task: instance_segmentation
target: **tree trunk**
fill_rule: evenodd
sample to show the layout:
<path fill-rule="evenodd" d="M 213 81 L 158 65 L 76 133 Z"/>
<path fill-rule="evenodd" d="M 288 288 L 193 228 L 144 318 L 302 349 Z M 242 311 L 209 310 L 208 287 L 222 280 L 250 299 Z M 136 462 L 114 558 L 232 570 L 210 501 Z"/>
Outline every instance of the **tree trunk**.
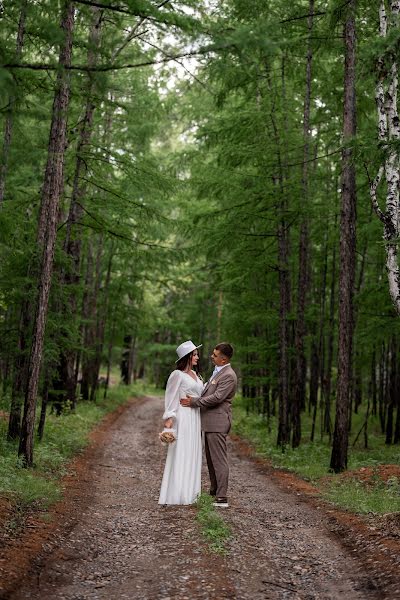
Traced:
<path fill-rule="evenodd" d="M 292 448 L 299 447 L 301 439 L 301 407 L 305 406 L 306 378 L 307 367 L 304 346 L 304 341 L 306 334 L 305 315 L 307 296 L 307 290 L 309 286 L 310 275 L 309 260 L 309 232 L 307 210 L 306 206 L 300 227 L 299 254 L 298 295 L 296 328 L 295 329 L 295 339 L 296 359 L 294 389 L 292 405 Z M 313 57 L 312 53 L 311 38 L 313 26 L 314 0 L 309 0 L 308 31 L 309 35 L 306 68 L 306 88 L 304 101 L 303 122 L 303 135 L 304 143 L 302 184 L 305 203 L 308 203 L 308 170 L 310 135 L 310 115 L 312 74 L 311 70 Z"/>
<path fill-rule="evenodd" d="M 325 406 L 324 397 L 325 386 L 324 388 L 325 360 L 326 352 L 325 348 L 324 325 L 325 321 L 326 301 L 327 274 L 328 266 L 328 231 L 325 232 L 324 255 L 324 264 L 322 272 L 322 278 L 320 294 L 320 314 L 318 336 L 318 361 L 319 365 L 318 374 L 318 381 L 320 388 L 320 431 L 321 439 L 323 438 L 324 428 L 324 410 Z M 317 401 L 318 399 L 318 385 L 317 387 Z"/>
<path fill-rule="evenodd" d="M 311 360 L 310 389 L 310 404 L 313 408 L 312 422 L 312 426 L 310 440 L 312 442 L 314 441 L 315 429 L 317 413 L 318 403 L 318 394 L 319 372 L 320 368 L 319 361 L 320 359 L 318 351 L 315 340 L 315 334 L 312 341 Z"/>
<path fill-rule="evenodd" d="M 111 360 L 112 362 L 112 353 L 114 341 L 116 322 L 116 320 L 114 319 L 111 326 L 110 335 L 108 344 L 107 361 L 107 369 L 106 380 L 104 390 L 104 399 L 106 399 L 109 386 L 110 386 Z"/>
<path fill-rule="evenodd" d="M 47 409 L 49 394 L 49 387 L 50 383 L 49 378 L 46 374 L 42 395 L 41 411 L 38 428 L 38 437 L 41 441 L 43 438 L 44 430 L 46 418 Z"/>
<path fill-rule="evenodd" d="M 385 422 L 386 418 L 385 411 L 385 396 L 386 392 L 385 377 L 385 362 L 386 352 L 384 343 L 382 343 L 381 350 L 379 365 L 379 386 L 378 407 L 380 424 L 382 433 L 386 432 L 385 431 Z"/>
<path fill-rule="evenodd" d="M 14 366 L 14 373 L 12 385 L 11 401 L 10 412 L 7 436 L 9 440 L 17 439 L 20 434 L 21 420 L 21 412 L 23 401 L 23 395 L 26 383 L 27 369 L 27 359 L 26 355 L 27 341 L 27 335 L 30 328 L 30 318 L 29 301 L 26 300 L 22 302 L 20 320 L 20 324 L 18 342 L 18 354 Z M 5 126 L 2 157 L 0 167 L 0 208 L 3 205 L 5 193 L 5 186 L 8 163 L 9 151 L 11 146 L 15 100 L 14 96 L 9 98 L 9 109 L 6 117 Z M 16 58 L 17 62 L 21 58 L 24 40 L 27 0 L 23 0 L 20 14 L 16 46 Z"/>
<path fill-rule="evenodd" d="M 380 168 L 374 181 L 370 183 L 370 193 L 373 209 L 383 224 L 386 255 L 386 267 L 388 276 L 390 296 L 398 315 L 400 315 L 400 273 L 398 255 L 398 240 L 400 233 L 400 222 L 399 218 L 400 210 L 399 195 L 400 173 L 398 142 L 400 138 L 400 124 L 397 106 L 398 75 L 397 70 L 397 46 L 393 46 L 392 50 L 378 60 L 378 81 L 375 94 L 378 117 L 378 134 L 379 142 L 386 151 L 386 161 Z M 381 37 L 387 37 L 392 28 L 398 31 L 400 7 L 400 0 L 390 0 L 390 14 L 388 19 L 385 2 L 381 2 L 379 13 Z M 387 185 L 386 194 L 386 206 L 384 212 L 380 209 L 377 199 L 377 189 L 382 179 L 384 173 Z M 390 69 L 388 67 L 389 58 L 391 63 Z"/>
<path fill-rule="evenodd" d="M 5 192 L 5 183 L 7 171 L 9 154 L 12 138 L 13 120 L 16 98 L 10 95 L 8 109 L 6 114 L 3 143 L 3 150 L 0 165 L 0 209 L 3 205 Z M 27 4 L 27 0 L 23 0 L 21 6 L 16 45 L 15 62 L 19 62 L 21 57 L 24 43 L 25 25 Z"/>
<path fill-rule="evenodd" d="M 388 365 L 390 370 L 389 375 L 389 391 L 387 407 L 386 434 L 385 445 L 391 445 L 393 440 L 394 410 L 397 400 L 396 396 L 397 386 L 397 371 L 398 367 L 397 354 L 397 346 L 395 338 L 392 338 L 390 349 L 390 361 Z"/>
<path fill-rule="evenodd" d="M 95 104 L 93 99 L 95 84 L 93 74 L 89 73 L 85 110 L 81 124 L 70 207 L 67 222 L 66 237 L 64 243 L 64 251 L 70 259 L 70 265 L 69 270 L 63 274 L 63 282 L 65 286 L 76 286 L 80 281 L 81 251 L 82 244 L 80 229 L 76 230 L 76 225 L 82 217 L 84 210 L 83 203 L 87 186 L 84 176 L 87 170 L 87 158 L 85 154 L 88 149 L 92 135 Z M 76 403 L 76 391 L 77 379 L 75 375 L 76 351 L 67 349 L 60 358 L 59 373 L 68 399 L 73 407 Z M 95 67 L 98 59 L 102 17 L 102 11 L 96 7 L 91 7 L 92 19 L 89 35 L 88 44 L 87 62 L 89 67 Z M 75 292 L 67 292 L 68 313 L 77 314 L 77 298 Z"/>
<path fill-rule="evenodd" d="M 332 258 L 332 273 L 330 295 L 329 322 L 327 348 L 327 359 L 325 383 L 325 402 L 324 425 L 324 431 L 329 434 L 329 439 L 331 439 L 332 433 L 331 410 L 332 373 L 334 340 L 335 322 L 335 312 L 336 262 L 336 246 L 334 244 Z"/>
<path fill-rule="evenodd" d="M 361 367 L 357 362 L 355 369 L 354 378 L 354 390 L 353 394 L 354 402 L 354 410 L 355 414 L 358 414 L 358 410 L 362 402 L 362 380 Z M 360 356 L 356 355 L 356 360 L 361 360 Z"/>
<path fill-rule="evenodd" d="M 280 350 L 279 391 L 279 419 L 278 438 L 277 443 L 284 448 L 290 442 L 290 428 L 288 420 L 289 412 L 289 324 L 288 317 L 290 309 L 290 279 L 288 259 L 289 253 L 289 239 L 288 224 L 285 217 L 282 215 L 278 230 L 279 292 L 280 299 L 279 318 L 279 346 Z"/>
<path fill-rule="evenodd" d="M 369 395 L 372 400 L 372 415 L 375 416 L 377 415 L 377 390 L 376 367 L 376 349 L 374 345 L 371 361 L 371 377 Z"/>
<path fill-rule="evenodd" d="M 398 355 L 396 355 L 396 374 L 394 394 L 394 399 L 396 407 L 396 419 L 394 437 L 393 444 L 400 444 L 400 365 L 398 359 Z"/>
<path fill-rule="evenodd" d="M 342 152 L 342 181 L 340 235 L 339 308 L 338 365 L 338 374 L 335 427 L 330 467 L 336 472 L 340 472 L 347 468 L 348 440 L 348 412 L 351 393 L 353 326 L 353 299 L 355 272 L 356 229 L 356 186 L 355 169 L 351 144 L 356 133 L 356 107 L 355 74 L 356 43 L 355 28 L 355 0 L 350 0 L 344 28 L 345 52 L 343 137 L 345 146 Z"/>
<path fill-rule="evenodd" d="M 92 326 L 93 328 L 93 335 L 92 333 L 93 344 L 91 349 L 90 372 L 90 400 L 95 402 L 98 385 L 99 372 L 101 364 L 102 350 L 102 340 L 105 315 L 103 314 L 99 295 L 101 284 L 101 261 L 103 250 L 103 236 L 99 236 L 96 260 L 95 283 L 93 293 L 93 305 L 95 320 Z"/>
<path fill-rule="evenodd" d="M 277 151 L 278 175 L 274 180 L 279 198 L 278 227 L 277 231 L 278 249 L 279 295 L 279 376 L 278 380 L 279 398 L 279 417 L 277 443 L 284 450 L 290 441 L 290 393 L 289 389 L 290 373 L 289 349 L 290 345 L 290 328 L 289 315 L 291 307 L 291 292 L 289 262 L 290 244 L 289 224 L 287 216 L 288 209 L 287 202 L 287 195 L 284 189 L 285 166 L 282 161 L 280 148 L 285 144 L 284 127 L 279 133 L 276 125 L 274 112 L 271 117 Z M 284 107 L 286 103 L 284 61 L 282 57 L 282 103 Z"/>
<path fill-rule="evenodd" d="M 10 411 L 8 429 L 8 439 L 11 440 L 17 439 L 20 435 L 21 423 L 21 411 L 23 403 L 24 390 L 26 389 L 26 384 L 28 372 L 28 358 L 26 355 L 28 347 L 27 338 L 31 325 L 30 308 L 30 299 L 25 299 L 22 303 L 20 317 L 18 341 L 18 347 L 17 356 L 15 360 L 12 386 Z"/>
<path fill-rule="evenodd" d="M 83 330 L 83 336 L 82 345 L 84 349 L 82 356 L 81 393 L 83 400 L 89 400 L 90 390 L 90 357 L 88 355 L 93 347 L 93 325 L 90 321 L 93 317 L 94 313 L 93 298 L 93 256 L 92 239 L 88 240 L 86 272 L 85 279 L 85 290 L 82 303 L 82 319 L 85 323 Z"/>
<path fill-rule="evenodd" d="M 72 1 L 66 0 L 63 7 L 61 26 L 64 35 L 59 58 L 60 70 L 57 77 L 57 85 L 54 100 L 48 154 L 41 200 L 37 238 L 38 246 L 41 252 L 40 267 L 38 287 L 38 296 L 33 329 L 33 336 L 29 361 L 28 379 L 25 397 L 24 413 L 20 440 L 19 451 L 26 466 L 33 466 L 33 441 L 37 396 L 50 289 L 51 283 L 58 220 L 59 204 L 63 186 L 63 178 L 64 156 L 66 146 L 67 120 L 70 92 L 69 70 L 65 68 L 71 66 L 72 50 L 72 37 L 74 22 L 74 7 Z"/>

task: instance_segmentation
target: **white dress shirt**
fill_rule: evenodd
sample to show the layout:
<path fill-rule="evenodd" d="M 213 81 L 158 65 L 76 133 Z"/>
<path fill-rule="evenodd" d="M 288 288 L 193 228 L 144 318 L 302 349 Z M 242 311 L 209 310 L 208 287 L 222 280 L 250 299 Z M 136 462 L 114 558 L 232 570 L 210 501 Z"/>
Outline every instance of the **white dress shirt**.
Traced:
<path fill-rule="evenodd" d="M 215 366 L 214 370 L 209 380 L 210 381 L 224 368 L 231 365 L 230 364 L 229 362 L 228 364 L 220 366 Z"/>

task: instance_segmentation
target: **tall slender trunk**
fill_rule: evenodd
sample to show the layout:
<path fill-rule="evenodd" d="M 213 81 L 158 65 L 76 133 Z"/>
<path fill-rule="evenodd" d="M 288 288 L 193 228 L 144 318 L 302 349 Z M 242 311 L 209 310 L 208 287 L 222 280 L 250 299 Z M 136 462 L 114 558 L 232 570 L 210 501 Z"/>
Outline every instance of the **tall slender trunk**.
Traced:
<path fill-rule="evenodd" d="M 96 391 L 98 384 L 98 379 L 103 353 L 105 334 L 105 329 L 107 318 L 109 314 L 109 289 L 110 285 L 113 256 L 113 244 L 112 242 L 110 250 L 105 281 L 103 289 L 103 304 L 100 308 L 99 312 L 97 334 L 97 340 L 95 358 L 96 384 Z M 106 387 L 108 387 L 109 381 L 109 364 L 107 361 L 107 370 Z"/>
<path fill-rule="evenodd" d="M 31 324 L 30 307 L 30 299 L 25 299 L 22 303 L 20 312 L 19 327 L 17 356 L 15 360 L 12 387 L 11 396 L 11 402 L 7 436 L 9 440 L 17 439 L 20 435 L 21 423 L 21 414 L 28 372 L 28 359 L 27 355 L 28 347 L 27 339 Z"/>
<path fill-rule="evenodd" d="M 386 418 L 385 409 L 385 398 L 386 394 L 385 377 L 385 368 L 386 352 L 385 345 L 386 344 L 382 343 L 380 356 L 379 367 L 379 386 L 378 405 L 379 419 L 382 433 L 386 432 L 385 431 L 385 422 Z"/>
<path fill-rule="evenodd" d="M 278 165 L 279 173 L 276 181 L 279 198 L 278 231 L 277 229 L 278 248 L 279 294 L 279 418 L 277 444 L 284 449 L 290 442 L 290 359 L 289 355 L 290 345 L 290 325 L 289 316 L 291 308 L 291 288 L 289 263 L 290 245 L 290 227 L 288 217 L 288 198 L 283 186 L 287 169 L 284 153 L 281 149 L 285 147 L 286 127 L 282 127 L 278 134 L 278 130 L 276 126 L 274 115 L 272 113 L 271 118 L 274 130 L 275 141 L 278 152 Z M 282 57 L 281 71 L 282 77 L 282 105 L 285 109 L 286 103 L 285 57 Z"/>
<path fill-rule="evenodd" d="M 84 210 L 83 203 L 87 187 L 84 176 L 87 170 L 87 158 L 85 154 L 88 149 L 92 135 L 95 106 L 94 98 L 95 80 L 93 75 L 89 72 L 86 94 L 86 101 L 84 115 L 81 122 L 71 200 L 66 230 L 66 237 L 64 243 L 64 251 L 71 260 L 69 270 L 63 274 L 63 282 L 67 289 L 76 286 L 80 279 L 80 273 L 82 245 L 81 231 L 75 227 L 82 217 Z M 75 374 L 76 350 L 67 349 L 60 358 L 58 377 L 63 381 L 63 386 L 66 391 L 66 395 L 72 406 L 76 404 L 76 390 L 77 380 Z M 100 40 L 102 17 L 102 11 L 97 7 L 91 7 L 92 18 L 88 42 L 87 62 L 89 67 L 93 67 L 97 64 Z M 71 291 L 67 293 L 68 312 L 75 314 L 78 308 L 76 291 Z"/>
<path fill-rule="evenodd" d="M 351 393 L 353 331 L 353 299 L 355 272 L 356 230 L 356 184 L 354 160 L 351 144 L 356 132 L 356 102 L 355 79 L 356 43 L 355 22 L 355 0 L 350 0 L 344 27 L 345 55 L 343 135 L 344 147 L 342 153 L 342 181 L 340 235 L 339 308 L 338 367 L 338 374 L 335 427 L 330 467 L 336 472 L 340 472 L 347 468 L 348 442 L 348 412 Z"/>
<path fill-rule="evenodd" d="M 311 346 L 311 357 L 310 361 L 311 365 L 310 382 L 310 404 L 313 408 L 312 421 L 312 426 L 310 438 L 310 441 L 314 441 L 315 430 L 317 413 L 318 405 L 318 386 L 319 382 L 320 358 L 316 342 L 316 335 L 313 331 L 313 338 Z"/>
<path fill-rule="evenodd" d="M 109 386 L 110 386 L 111 363 L 112 361 L 112 353 L 114 342 L 115 333 L 116 325 L 116 319 L 114 318 L 111 325 L 110 330 L 108 345 L 107 358 L 107 368 L 106 379 L 104 389 L 104 399 L 106 399 Z"/>
<path fill-rule="evenodd" d="M 372 400 L 372 413 L 375 417 L 377 414 L 377 389 L 376 366 L 376 348 L 374 344 L 373 351 L 371 359 L 371 371 L 370 392 L 370 396 Z"/>
<path fill-rule="evenodd" d="M 27 359 L 26 355 L 27 341 L 27 333 L 30 327 L 29 309 L 27 305 L 30 302 L 26 300 L 22 302 L 20 317 L 18 344 L 18 354 L 15 360 L 12 385 L 11 402 L 7 436 L 9 440 L 16 439 L 20 436 L 21 415 L 23 400 L 23 392 L 26 384 L 27 368 Z M 16 99 L 12 95 L 9 100 L 9 106 L 5 122 L 2 156 L 0 166 L 0 208 L 4 203 L 6 178 L 10 148 L 12 140 L 13 121 Z M 21 58 L 24 42 L 27 0 L 23 0 L 21 7 L 16 44 L 16 58 L 17 62 Z"/>
<path fill-rule="evenodd" d="M 99 238 L 96 259 L 95 282 L 93 293 L 93 301 L 94 315 L 95 319 L 92 326 L 93 330 L 92 338 L 93 340 L 93 345 L 91 349 L 90 372 L 90 400 L 95 402 L 98 385 L 99 372 L 101 364 L 102 342 L 102 336 L 104 320 L 105 316 L 102 311 L 102 308 L 99 296 L 102 275 L 101 270 L 101 262 L 103 251 L 103 238 L 102 234 Z"/>
<path fill-rule="evenodd" d="M 329 439 L 331 439 L 332 433 L 331 410 L 332 373 L 333 358 L 334 350 L 335 313 L 336 278 L 336 246 L 334 244 L 332 258 L 332 269 L 330 294 L 329 313 L 329 321 L 327 347 L 327 359 L 325 385 L 325 404 L 324 431 L 329 434 Z"/>
<path fill-rule="evenodd" d="M 395 358 L 396 362 L 396 373 L 394 389 L 394 399 L 396 410 L 396 418 L 394 435 L 393 444 L 400 444 L 400 366 L 397 354 Z"/>
<path fill-rule="evenodd" d="M 10 96 L 5 122 L 3 143 L 3 147 L 0 164 L 0 209 L 3 205 L 5 194 L 5 186 L 8 163 L 9 155 L 12 139 L 13 121 L 16 99 L 14 96 Z M 23 48 L 25 31 L 25 26 L 27 6 L 27 0 L 22 0 L 17 36 L 16 44 L 15 61 L 18 62 L 21 57 Z"/>
<path fill-rule="evenodd" d="M 279 274 L 279 295 L 280 299 L 279 316 L 279 345 L 280 351 L 279 374 L 279 414 L 278 445 L 284 447 L 290 442 L 290 427 L 288 419 L 289 415 L 289 347 L 290 343 L 289 338 L 290 335 L 288 318 L 290 310 L 290 277 L 288 260 L 289 252 L 289 228 L 285 213 L 285 206 L 282 206 L 282 214 L 278 229 L 278 252 Z"/>
<path fill-rule="evenodd" d="M 66 146 L 67 116 L 70 94 L 70 85 L 69 70 L 65 68 L 71 66 L 72 50 L 72 36 L 74 24 L 74 5 L 70 0 L 66 0 L 63 6 L 63 13 L 61 23 L 63 38 L 59 60 L 60 69 L 57 78 L 56 90 L 54 100 L 47 161 L 41 200 L 37 237 L 38 246 L 41 252 L 38 288 L 38 296 L 33 328 L 33 335 L 29 363 L 27 387 L 25 396 L 24 413 L 20 440 L 19 451 L 26 466 L 33 466 L 33 443 L 35 416 L 40 371 L 42 359 L 43 346 L 53 266 L 60 198 L 63 190 L 63 178 L 64 156 Z"/>
<path fill-rule="evenodd" d="M 82 357 L 81 396 L 85 400 L 89 400 L 90 388 L 90 358 L 88 354 L 91 350 L 93 346 L 93 338 L 92 340 L 93 328 L 92 324 L 89 319 L 93 318 L 94 309 L 93 304 L 93 262 L 93 257 L 92 238 L 88 240 L 87 248 L 85 284 L 85 289 L 82 301 L 82 319 L 85 323 L 83 328 L 82 343 L 83 348 Z"/>
<path fill-rule="evenodd" d="M 397 400 L 396 395 L 398 362 L 397 359 L 397 345 L 395 337 L 393 337 L 390 346 L 390 359 L 388 363 L 389 373 L 388 379 L 389 383 L 389 391 L 387 405 L 386 435 L 385 443 L 388 445 L 392 444 L 393 439 L 394 419 L 394 411 Z"/>
<path fill-rule="evenodd" d="M 306 372 L 307 368 L 304 342 L 306 334 L 305 313 L 306 309 L 307 293 L 310 278 L 309 255 L 309 232 L 307 206 L 306 206 L 300 227 L 299 254 L 298 293 L 296 326 L 295 331 L 295 341 L 296 357 L 294 390 L 292 404 L 292 448 L 298 447 L 301 440 L 301 407 L 305 405 L 306 381 Z M 306 68 L 306 88 L 304 101 L 303 122 L 303 134 L 304 144 L 302 181 L 304 200 L 308 204 L 308 169 L 310 138 L 310 118 L 312 71 L 312 55 L 311 37 L 313 26 L 314 0 L 309 0 L 308 31 L 309 35 Z"/>
<path fill-rule="evenodd" d="M 40 417 L 38 427 L 38 437 L 41 441 L 43 438 L 44 430 L 46 418 L 48 401 L 49 397 L 49 390 L 50 380 L 48 375 L 46 372 L 45 378 L 42 395 L 42 399 Z"/>

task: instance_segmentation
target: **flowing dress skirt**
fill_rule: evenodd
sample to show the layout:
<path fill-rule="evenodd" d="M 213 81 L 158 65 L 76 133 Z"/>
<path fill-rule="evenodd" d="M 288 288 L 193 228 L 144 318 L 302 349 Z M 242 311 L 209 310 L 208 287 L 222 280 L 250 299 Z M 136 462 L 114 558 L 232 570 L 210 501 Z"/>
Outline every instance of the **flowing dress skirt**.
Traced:
<path fill-rule="evenodd" d="M 168 446 L 168 452 L 160 491 L 159 504 L 176 505 L 189 505 L 195 502 L 201 491 L 201 473 L 202 453 L 201 430 L 200 410 L 196 408 L 178 407 L 176 420 L 177 432 L 177 441 Z"/>

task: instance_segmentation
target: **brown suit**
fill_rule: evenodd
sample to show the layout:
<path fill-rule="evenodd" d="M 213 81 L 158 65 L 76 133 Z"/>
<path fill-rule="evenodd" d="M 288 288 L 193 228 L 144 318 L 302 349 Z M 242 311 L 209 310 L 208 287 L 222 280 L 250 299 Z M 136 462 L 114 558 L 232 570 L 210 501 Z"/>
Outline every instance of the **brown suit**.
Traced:
<path fill-rule="evenodd" d="M 226 437 L 230 430 L 232 421 L 232 410 L 231 406 L 237 387 L 237 376 L 233 369 L 228 364 L 207 383 L 200 398 L 191 398 L 191 407 L 200 407 L 202 428 L 205 438 L 205 450 L 211 485 L 211 492 L 218 497 L 226 497 L 228 488 L 229 468 L 227 457 Z"/>

